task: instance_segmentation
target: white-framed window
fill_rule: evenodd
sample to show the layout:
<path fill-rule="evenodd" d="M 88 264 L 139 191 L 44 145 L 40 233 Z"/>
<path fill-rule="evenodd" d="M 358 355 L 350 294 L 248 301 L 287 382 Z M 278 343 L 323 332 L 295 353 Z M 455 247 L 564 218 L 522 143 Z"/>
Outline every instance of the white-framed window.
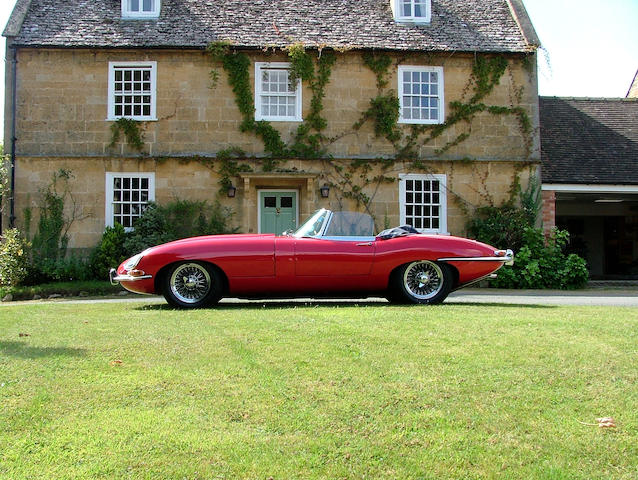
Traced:
<path fill-rule="evenodd" d="M 431 0 L 392 0 L 392 4 L 395 20 L 399 22 L 430 23 L 431 19 Z"/>
<path fill-rule="evenodd" d="M 399 179 L 400 221 L 402 225 L 407 224 L 412 226 L 423 233 L 433 233 L 448 234 L 447 227 L 447 205 L 446 174 L 400 174 Z"/>
<path fill-rule="evenodd" d="M 159 17 L 161 5 L 161 0 L 121 0 L 121 6 L 122 18 L 135 19 L 150 19 Z"/>
<path fill-rule="evenodd" d="M 255 119 L 273 121 L 302 121 L 302 96 L 301 79 L 297 80 L 295 86 L 290 82 L 289 75 L 290 64 L 285 62 L 255 62 Z"/>
<path fill-rule="evenodd" d="M 108 120 L 116 120 L 123 117 L 139 120 L 156 120 L 156 94 L 157 62 L 153 61 L 143 62 L 109 62 L 108 83 Z"/>
<path fill-rule="evenodd" d="M 398 66 L 398 87 L 400 106 L 399 123 L 422 124 L 438 124 L 444 122 L 444 76 L 442 67 L 412 66 Z"/>
<path fill-rule="evenodd" d="M 106 172 L 106 208 L 105 212 L 106 226 L 113 226 L 117 223 L 121 224 L 127 231 L 132 229 L 135 220 L 141 216 L 149 202 L 155 199 L 155 173 L 126 173 Z"/>

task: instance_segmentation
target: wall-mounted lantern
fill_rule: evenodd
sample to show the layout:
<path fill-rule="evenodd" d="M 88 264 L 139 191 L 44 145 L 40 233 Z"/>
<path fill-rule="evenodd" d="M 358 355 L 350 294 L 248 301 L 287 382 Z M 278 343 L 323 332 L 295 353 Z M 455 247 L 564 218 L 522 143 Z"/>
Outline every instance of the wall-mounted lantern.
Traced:
<path fill-rule="evenodd" d="M 320 194 L 322 198 L 328 198 L 329 196 L 330 189 L 329 185 L 325 184 L 320 189 Z"/>
<path fill-rule="evenodd" d="M 227 192 L 227 196 L 230 198 L 234 198 L 236 195 L 236 187 L 231 184 L 228 188 Z"/>

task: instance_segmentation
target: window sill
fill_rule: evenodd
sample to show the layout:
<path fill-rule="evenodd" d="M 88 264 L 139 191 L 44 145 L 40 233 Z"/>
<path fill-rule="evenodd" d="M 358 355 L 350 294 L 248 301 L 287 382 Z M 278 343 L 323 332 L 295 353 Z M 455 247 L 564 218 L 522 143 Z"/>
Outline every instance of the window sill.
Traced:
<path fill-rule="evenodd" d="M 439 120 L 417 120 L 399 119 L 396 123 L 403 124 L 409 124 L 430 125 L 437 125 L 445 123 Z"/>
<path fill-rule="evenodd" d="M 159 18 L 159 13 L 155 14 L 122 14 L 122 19 L 125 20 L 158 20 Z"/>
<path fill-rule="evenodd" d="M 303 122 L 303 118 L 293 117 L 255 117 L 255 121 L 280 122 L 296 122 L 298 123 Z"/>
<path fill-rule="evenodd" d="M 151 122 L 158 121 L 157 117 L 146 117 L 124 116 L 120 116 L 118 117 L 108 117 L 104 120 L 107 121 L 117 121 L 123 118 L 125 118 L 136 121 L 145 122 Z"/>
<path fill-rule="evenodd" d="M 397 24 L 409 26 L 414 25 L 430 25 L 432 20 L 428 19 L 404 18 L 395 18 L 395 21 Z"/>

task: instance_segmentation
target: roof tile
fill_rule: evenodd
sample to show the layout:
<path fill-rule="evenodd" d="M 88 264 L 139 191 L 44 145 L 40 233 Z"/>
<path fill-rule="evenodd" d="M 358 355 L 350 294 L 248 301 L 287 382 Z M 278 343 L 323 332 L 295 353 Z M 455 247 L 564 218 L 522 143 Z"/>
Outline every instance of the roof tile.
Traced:
<path fill-rule="evenodd" d="M 638 184 L 638 99 L 600 99 L 539 97 L 540 109 L 541 143 L 541 154 L 544 183 L 626 184 Z"/>
<path fill-rule="evenodd" d="M 31 0 L 27 15 L 14 42 L 20 46 L 96 48 L 203 48 L 213 40 L 229 40 L 240 47 L 261 48 L 268 46 L 284 46 L 294 42 L 301 42 L 309 46 L 324 46 L 336 48 L 364 48 L 407 50 L 525 53 L 534 51 L 536 47 L 528 42 L 507 0 L 432 0 L 432 22 L 422 26 L 399 24 L 394 21 L 389 0 L 304 0 L 163 0 L 160 18 L 156 20 L 121 20 L 120 0 Z M 6 29 L 5 35 L 15 34 L 14 30 Z M 29 2 L 18 0 L 21 5 Z"/>

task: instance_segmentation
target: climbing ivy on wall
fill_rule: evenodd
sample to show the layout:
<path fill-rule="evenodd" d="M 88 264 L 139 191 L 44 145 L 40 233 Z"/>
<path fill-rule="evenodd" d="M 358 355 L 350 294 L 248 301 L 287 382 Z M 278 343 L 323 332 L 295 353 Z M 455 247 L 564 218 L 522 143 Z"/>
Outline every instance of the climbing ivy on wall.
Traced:
<path fill-rule="evenodd" d="M 247 53 L 237 50 L 228 42 L 212 42 L 207 50 L 212 60 L 224 69 L 235 97 L 235 102 L 243 118 L 239 131 L 246 133 L 252 132 L 263 141 L 265 156 L 261 161 L 261 169 L 265 172 L 278 170 L 282 158 L 317 159 L 322 161 L 322 170 L 330 185 L 338 189 L 343 197 L 354 201 L 368 210 L 381 184 L 396 181 L 396 176 L 387 175 L 397 162 L 409 170 L 428 172 L 427 160 L 419 154 L 421 148 L 429 144 L 453 127 L 462 124 L 470 125 L 478 114 L 513 115 L 517 117 L 529 157 L 532 146 L 532 123 L 524 108 L 515 104 L 522 96 L 522 90 L 518 91 L 510 105 L 487 105 L 485 100 L 499 83 L 509 66 L 507 58 L 497 55 L 476 55 L 471 74 L 461 99 L 450 102 L 447 109 L 447 117 L 444 123 L 431 125 L 398 125 L 400 102 L 396 92 L 388 87 L 394 59 L 387 54 L 367 52 L 363 54 L 363 62 L 376 76 L 377 95 L 370 100 L 369 107 L 352 127 L 351 132 L 357 132 L 369 121 L 376 137 L 384 138 L 393 146 L 395 153 L 388 158 L 372 160 L 354 160 L 344 167 L 343 162 L 332 162 L 327 147 L 348 132 L 329 138 L 324 134 L 328 122 L 323 115 L 325 93 L 336 58 L 333 52 L 322 49 L 309 49 L 300 43 L 293 43 L 281 50 L 287 54 L 291 65 L 289 77 L 293 83 L 298 80 L 307 85 L 312 93 L 309 110 L 289 142 L 284 141 L 280 133 L 269 121 L 255 121 L 253 89 L 249 72 L 252 62 Z M 236 161 L 243 156 L 237 148 L 232 148 L 218 153 L 220 186 L 225 189 L 231 182 L 232 177 L 253 167 Z M 471 131 L 460 131 L 433 152 L 438 157 L 471 137 Z M 220 75 L 214 68 L 210 76 L 216 82 Z M 382 173 L 371 177 L 374 163 Z M 463 162 L 472 163 L 467 157 Z"/>
<path fill-rule="evenodd" d="M 428 144 L 452 127 L 462 122 L 470 124 L 479 113 L 486 112 L 495 115 L 517 115 L 529 155 L 531 151 L 531 121 L 523 108 L 519 106 L 489 106 L 482 102 L 499 83 L 508 66 L 508 60 L 501 56 L 476 56 L 471 76 L 463 96 L 471 95 L 468 101 L 458 100 L 450 102 L 447 117 L 445 123 L 430 125 L 410 125 L 406 134 L 397 124 L 399 113 L 399 101 L 394 90 L 383 91 L 388 83 L 386 79 L 391 62 L 390 56 L 366 54 L 363 61 L 377 76 L 378 97 L 371 99 L 369 108 L 354 126 L 357 131 L 368 120 L 373 121 L 375 136 L 384 137 L 395 146 L 397 158 L 418 158 L 418 148 Z M 471 134 L 463 132 L 434 152 L 440 155 L 469 138 Z"/>
<path fill-rule="evenodd" d="M 109 147 L 113 148 L 120 139 L 121 133 L 123 133 L 126 141 L 133 149 L 141 153 L 144 147 L 144 139 L 143 132 L 141 128 L 141 122 L 128 118 L 122 117 L 115 121 L 111 126 L 111 141 Z"/>
<path fill-rule="evenodd" d="M 290 82 L 295 84 L 298 78 L 308 83 L 312 92 L 310 108 L 305 120 L 297 129 L 292 144 L 288 145 L 283 141 L 279 132 L 267 121 L 254 119 L 254 101 L 253 90 L 250 80 L 249 69 L 251 65 L 250 57 L 246 53 L 233 50 L 228 42 L 216 42 L 208 45 L 208 52 L 213 60 L 220 63 L 226 72 L 235 97 L 236 104 L 243 118 L 240 129 L 243 133 L 252 132 L 263 140 L 265 152 L 270 156 L 264 160 L 263 167 L 264 171 L 273 171 L 278 165 L 278 160 L 282 158 L 298 157 L 303 158 L 318 158 L 326 155 L 322 145 L 326 139 L 321 132 L 327 127 L 327 121 L 322 116 L 325 88 L 329 80 L 332 66 L 337 58 L 330 52 L 320 56 L 315 64 L 310 54 L 301 44 L 292 44 L 287 50 L 291 64 L 290 75 Z"/>

